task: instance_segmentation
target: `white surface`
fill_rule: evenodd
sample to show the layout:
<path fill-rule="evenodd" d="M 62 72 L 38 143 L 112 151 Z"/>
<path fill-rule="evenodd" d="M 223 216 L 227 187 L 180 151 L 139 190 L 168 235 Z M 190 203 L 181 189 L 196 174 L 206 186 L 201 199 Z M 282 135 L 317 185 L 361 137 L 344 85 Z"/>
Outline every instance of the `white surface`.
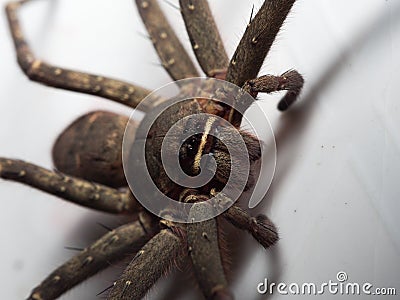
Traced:
<path fill-rule="evenodd" d="M 262 97 L 276 133 L 278 148 L 278 166 L 272 187 L 265 200 L 266 211 L 280 229 L 281 241 L 266 257 L 275 262 L 275 267 L 270 266 L 262 249 L 249 237 L 246 241 L 251 247 L 243 275 L 237 278 L 235 288 L 236 299 L 251 299 L 256 293 L 256 286 L 272 268 L 278 281 L 303 283 L 334 280 L 338 271 L 347 271 L 350 281 L 362 283 L 368 281 L 377 286 L 396 287 L 400 294 L 400 249 L 399 188 L 400 152 L 398 89 L 400 78 L 400 2 L 393 0 L 298 0 L 263 68 L 263 73 L 280 73 L 290 68 L 297 68 L 307 79 L 301 99 L 294 109 L 282 116 L 274 109 L 279 95 Z M 150 88 L 157 88 L 169 81 L 166 72 L 153 64 L 158 62 L 150 42 L 139 35 L 145 32 L 132 1 L 69 0 L 65 1 L 35 1 L 20 12 L 25 31 L 37 56 L 55 64 L 125 79 Z M 0 274 L 2 299 L 23 299 L 50 271 L 72 255 L 64 246 L 84 246 L 99 233 L 96 221 L 115 227 L 119 221 L 109 216 L 78 207 L 19 184 L 0 181 L 1 221 Z M 3 13 L 0 20 L 1 59 L 0 80 L 0 155 L 24 159 L 51 168 L 50 150 L 57 134 L 78 116 L 88 111 L 101 108 L 120 112 L 127 111 L 123 107 L 90 96 L 48 88 L 28 81 L 17 66 Z M 212 7 L 229 53 L 233 53 L 248 20 L 253 1 L 226 0 L 213 3 Z M 97 299 L 94 295 L 115 278 L 114 273 L 86 282 L 61 299 Z M 163 3 L 185 45 L 190 47 L 178 12 Z M 155 292 L 162 296 L 164 285 L 159 285 Z M 324 295 L 323 299 L 346 297 Z M 276 295 L 271 299 L 282 299 Z"/>

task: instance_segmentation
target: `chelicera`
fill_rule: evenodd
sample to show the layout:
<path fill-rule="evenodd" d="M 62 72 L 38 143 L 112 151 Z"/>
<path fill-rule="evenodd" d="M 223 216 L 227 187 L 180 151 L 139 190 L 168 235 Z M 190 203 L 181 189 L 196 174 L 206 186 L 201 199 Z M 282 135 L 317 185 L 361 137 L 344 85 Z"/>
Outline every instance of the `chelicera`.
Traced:
<path fill-rule="evenodd" d="M 82 206 L 115 214 L 127 214 L 132 216 L 132 222 L 112 230 L 55 270 L 34 289 L 28 298 L 33 300 L 54 299 L 128 253 L 136 254 L 120 277 L 106 290 L 109 299 L 141 299 L 155 283 L 174 263 L 187 256 L 200 289 L 206 299 L 233 299 L 226 277 L 223 254 L 220 250 L 220 219 L 224 218 L 239 229 L 248 231 L 263 247 L 268 248 L 278 240 L 278 234 L 272 222 L 264 214 L 253 217 L 234 203 L 219 216 L 199 222 L 182 223 L 171 221 L 171 216 L 180 212 L 166 209 L 161 217 L 149 213 L 136 199 L 128 187 L 122 167 L 122 141 L 125 128 L 129 121 L 127 117 L 103 111 L 96 111 L 80 117 L 60 135 L 53 148 L 53 158 L 56 171 L 50 171 L 30 163 L 14 159 L 0 158 L 0 172 L 1 178 L 20 182 Z M 179 202 L 193 204 L 188 214 L 194 220 L 214 207 L 206 204 L 209 199 L 220 192 L 234 167 L 240 172 L 241 164 L 233 166 L 231 157 L 224 144 L 218 139 L 212 137 L 211 133 L 221 130 L 217 116 L 229 122 L 241 136 L 249 156 L 239 159 L 248 161 L 252 164 L 260 158 L 260 144 L 256 137 L 240 128 L 242 117 L 239 109 L 246 110 L 251 103 L 232 100 L 230 105 L 209 100 L 205 97 L 194 97 L 165 110 L 152 126 L 149 134 L 143 137 L 146 141 L 146 159 L 149 169 L 159 189 Z M 287 91 L 277 108 L 284 111 L 295 101 L 303 86 L 303 78 L 296 70 L 290 70 L 279 76 L 269 75 L 257 76 L 264 60 L 276 36 L 295 0 L 266 0 L 250 21 L 232 59 L 228 58 L 210 10 L 206 0 L 180 0 L 180 9 L 197 61 L 207 77 L 221 79 L 233 84 L 254 98 L 261 92 Z M 17 14 L 19 7 L 29 1 L 16 1 L 7 4 L 6 11 L 19 65 L 29 79 L 50 86 L 98 96 L 135 108 L 151 91 L 129 83 L 101 76 L 61 68 L 47 63 L 36 58 L 25 39 Z M 167 21 L 156 0 L 136 0 L 137 7 L 164 68 L 179 85 L 182 79 L 201 76 Z M 179 163 L 186 175 L 195 176 L 201 171 L 201 157 L 207 155 L 216 161 L 215 175 L 209 183 L 200 188 L 188 188 L 172 183 L 164 172 L 160 159 L 161 139 L 172 125 L 187 116 L 204 112 L 212 116 L 202 122 L 186 123 L 181 128 L 182 133 L 193 125 L 201 132 L 184 139 L 179 150 Z M 149 116 L 169 99 L 155 98 L 140 107 Z M 247 178 L 246 190 L 252 186 L 251 178 Z M 186 93 L 188 85 L 181 85 L 181 93 Z M 222 195 L 223 200 L 230 201 L 229 196 Z M 228 138 L 233 132 L 225 131 Z"/>

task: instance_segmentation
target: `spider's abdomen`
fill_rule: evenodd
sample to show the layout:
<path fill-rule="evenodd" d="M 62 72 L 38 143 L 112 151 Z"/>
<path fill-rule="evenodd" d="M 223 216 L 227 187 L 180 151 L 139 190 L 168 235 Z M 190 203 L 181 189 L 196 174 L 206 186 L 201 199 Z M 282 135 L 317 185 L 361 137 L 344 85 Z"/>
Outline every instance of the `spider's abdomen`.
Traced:
<path fill-rule="evenodd" d="M 60 134 L 53 147 L 53 159 L 55 167 L 60 171 L 66 174 L 82 178 L 112 187 L 120 187 L 127 186 L 122 166 L 122 141 L 125 128 L 128 121 L 127 117 L 104 111 L 95 111 L 82 116 L 75 121 L 66 129 Z"/>

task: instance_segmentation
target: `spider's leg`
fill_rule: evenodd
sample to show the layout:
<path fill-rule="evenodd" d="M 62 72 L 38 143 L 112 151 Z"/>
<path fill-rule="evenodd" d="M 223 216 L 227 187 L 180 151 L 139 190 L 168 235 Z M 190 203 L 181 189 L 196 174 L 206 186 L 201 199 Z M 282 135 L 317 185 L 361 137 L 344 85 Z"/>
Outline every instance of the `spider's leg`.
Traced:
<path fill-rule="evenodd" d="M 276 227 L 268 217 L 264 215 L 259 215 L 255 217 L 250 216 L 246 211 L 235 205 L 232 205 L 228 210 L 223 213 L 223 216 L 231 223 L 238 228 L 243 230 L 247 230 L 264 248 L 268 248 L 277 242 L 279 238 Z"/>
<path fill-rule="evenodd" d="M 30 80 L 57 88 L 79 92 L 94 95 L 112 100 L 125 105 L 135 108 L 151 91 L 129 83 L 97 75 L 70 70 L 51 65 L 36 58 L 25 38 L 17 15 L 18 10 L 21 5 L 27 1 L 22 0 L 8 3 L 6 7 L 6 12 L 12 36 L 17 54 L 17 60 L 22 70 Z M 151 109 L 152 105 L 143 108 L 147 111 Z M 153 99 L 157 101 L 160 99 Z"/>
<path fill-rule="evenodd" d="M 180 0 L 180 5 L 181 11 L 190 40 L 197 59 L 202 69 L 207 76 L 214 77 L 222 76 L 223 78 L 229 63 L 229 60 L 219 33 L 210 9 L 207 0 Z"/>
<path fill-rule="evenodd" d="M 231 60 L 227 71 L 226 80 L 235 84 L 241 87 L 249 80 L 256 78 L 265 59 L 284 21 L 295 1 L 296 0 L 266 0 L 254 18 L 249 23 L 243 36 L 240 41 L 238 46 Z M 235 126 L 240 126 L 242 118 L 242 113 L 232 109 L 228 120 Z M 251 104 L 238 104 L 233 107 L 243 106 L 239 109 L 243 112 Z"/>
<path fill-rule="evenodd" d="M 182 235 L 176 232 L 173 227 L 162 230 L 149 241 L 136 255 L 124 271 L 120 278 L 116 281 L 108 296 L 108 299 L 121 299 L 138 300 L 143 298 L 147 292 L 161 276 L 167 272 L 173 263 L 180 260 L 184 253 Z"/>
<path fill-rule="evenodd" d="M 242 87 L 246 81 L 257 77 L 257 75 L 272 44 L 278 32 L 295 1 L 296 0 L 266 0 L 256 15 L 250 22 L 231 60 L 228 68 L 226 80 Z"/>
<path fill-rule="evenodd" d="M 140 213 L 138 221 L 119 227 L 107 233 L 91 245 L 66 262 L 54 271 L 38 286 L 31 293 L 29 300 L 33 300 L 44 299 L 48 300 L 57 298 L 62 294 L 93 275 L 109 266 L 113 263 L 122 259 L 127 255 L 137 252 L 155 233 L 156 225 L 153 218 L 149 214 Z"/>
<path fill-rule="evenodd" d="M 246 82 L 243 88 L 247 91 L 254 97 L 256 97 L 258 92 L 270 93 L 276 91 L 287 90 L 287 92 L 283 98 L 280 101 L 278 105 L 278 109 L 282 111 L 286 110 L 297 98 L 300 93 L 304 83 L 303 77 L 295 70 L 289 70 L 279 76 L 269 75 L 265 75 L 255 79 L 250 80 Z"/>
<path fill-rule="evenodd" d="M 210 203 L 204 202 L 198 202 L 193 205 L 189 213 L 189 218 L 193 223 L 187 223 L 187 244 L 195 275 L 202 291 L 206 299 L 234 299 L 229 290 L 222 262 L 219 241 L 217 220 L 213 218 L 200 222 L 196 222 L 196 220 L 202 219 L 206 216 L 211 214 L 213 209 Z"/>
<path fill-rule="evenodd" d="M 192 61 L 174 32 L 156 0 L 136 0 L 136 5 L 140 15 L 147 30 L 163 66 L 173 80 L 178 80 L 193 77 L 198 77 L 199 75 Z"/>
<path fill-rule="evenodd" d="M 55 195 L 64 199 L 83 206 L 111 213 L 133 213 L 138 211 L 139 207 L 138 203 L 129 190 L 119 190 L 77 178 L 65 175 L 59 172 L 51 171 L 27 162 L 12 159 L 0 158 L 0 178 L 11 180 L 23 183 L 53 195 Z"/>

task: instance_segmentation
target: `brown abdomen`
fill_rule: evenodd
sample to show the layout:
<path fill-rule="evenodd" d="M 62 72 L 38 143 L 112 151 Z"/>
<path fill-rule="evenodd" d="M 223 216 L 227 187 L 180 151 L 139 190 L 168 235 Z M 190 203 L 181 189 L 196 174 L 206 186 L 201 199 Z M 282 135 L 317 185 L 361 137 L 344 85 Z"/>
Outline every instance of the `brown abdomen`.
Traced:
<path fill-rule="evenodd" d="M 122 166 L 122 141 L 125 128 L 128 121 L 127 117 L 104 111 L 96 111 L 87 114 L 79 118 L 75 121 L 65 130 L 59 136 L 53 147 L 53 161 L 56 168 L 63 173 L 99 183 L 112 187 L 118 187 L 127 186 Z"/>

